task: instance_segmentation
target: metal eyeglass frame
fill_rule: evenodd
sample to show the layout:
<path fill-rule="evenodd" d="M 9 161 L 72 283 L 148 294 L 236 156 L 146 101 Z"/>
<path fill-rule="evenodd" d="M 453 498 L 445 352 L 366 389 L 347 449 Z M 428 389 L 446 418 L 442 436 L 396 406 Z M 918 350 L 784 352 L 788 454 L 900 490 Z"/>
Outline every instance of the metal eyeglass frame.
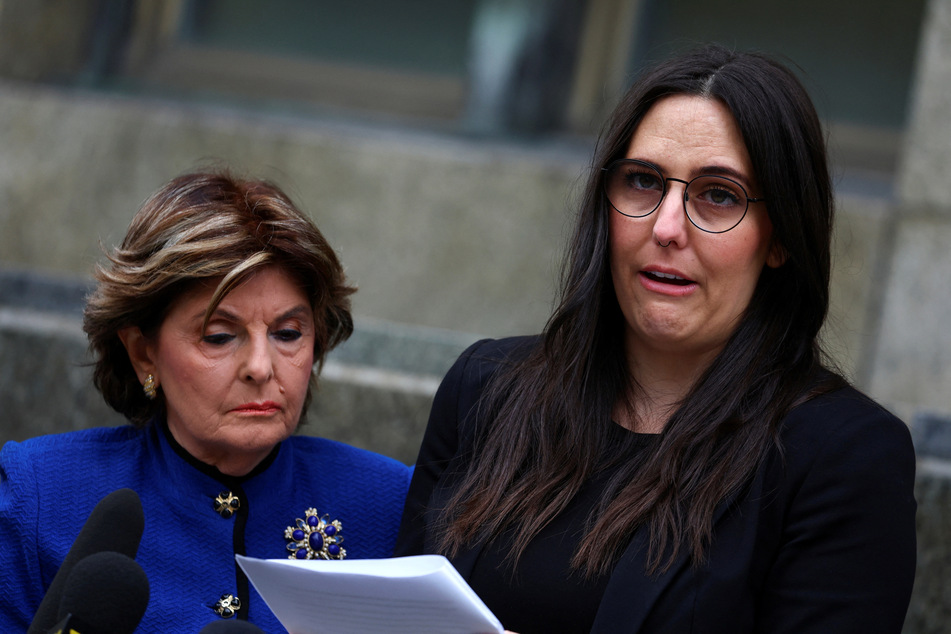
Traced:
<path fill-rule="evenodd" d="M 617 159 L 601 169 L 603 173 L 602 188 L 605 198 L 613 209 L 622 215 L 632 218 L 643 218 L 649 216 L 661 206 L 669 190 L 668 185 L 669 181 L 681 182 L 685 185 L 682 203 L 685 215 L 693 226 L 706 233 L 717 234 L 726 233 L 740 224 L 748 212 L 750 203 L 766 202 L 766 197 L 751 198 L 744 187 L 734 179 L 725 176 L 704 174 L 687 181 L 680 179 L 666 176 L 653 164 L 636 159 Z M 724 180 L 736 186 L 746 199 L 746 206 L 742 214 L 734 224 L 723 230 L 715 231 L 701 227 L 691 216 L 687 207 L 688 197 L 687 191 L 691 183 L 701 178 L 712 178 Z M 663 190 L 660 198 L 655 207 L 644 214 L 634 215 L 620 211 L 608 195 L 607 179 L 609 174 L 619 166 L 625 164 L 634 164 L 650 170 L 657 174 L 663 184 Z"/>

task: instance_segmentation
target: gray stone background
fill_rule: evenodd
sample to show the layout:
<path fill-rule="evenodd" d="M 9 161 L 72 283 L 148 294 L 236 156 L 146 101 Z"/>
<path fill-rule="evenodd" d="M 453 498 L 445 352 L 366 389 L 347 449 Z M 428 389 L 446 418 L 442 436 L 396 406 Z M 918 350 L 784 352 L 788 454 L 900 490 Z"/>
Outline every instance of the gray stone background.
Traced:
<path fill-rule="evenodd" d="M 550 311 L 557 270 L 577 188 L 584 176 L 592 146 L 590 137 L 519 143 L 491 137 L 461 137 L 403 127 L 284 115 L 173 99 L 140 98 L 42 81 L 45 70 L 71 67 L 82 35 L 76 31 L 98 4 L 92 1 L 0 3 L 0 403 L 0 442 L 93 425 L 121 423 L 90 388 L 78 316 L 89 275 L 103 245 L 115 244 L 141 201 L 171 176 L 210 162 L 223 162 L 243 172 L 276 180 L 314 218 L 336 248 L 360 290 L 354 300 L 358 331 L 328 362 L 306 432 L 341 439 L 412 462 L 437 382 L 459 351 L 477 337 L 538 332 Z M 908 121 L 895 178 L 895 197 L 855 194 L 856 188 L 840 187 L 831 319 L 823 337 L 834 359 L 860 386 L 910 424 L 918 452 L 919 572 L 905 632 L 951 632 L 951 504 L 951 222 L 951 0 L 928 0 L 922 26 Z"/>

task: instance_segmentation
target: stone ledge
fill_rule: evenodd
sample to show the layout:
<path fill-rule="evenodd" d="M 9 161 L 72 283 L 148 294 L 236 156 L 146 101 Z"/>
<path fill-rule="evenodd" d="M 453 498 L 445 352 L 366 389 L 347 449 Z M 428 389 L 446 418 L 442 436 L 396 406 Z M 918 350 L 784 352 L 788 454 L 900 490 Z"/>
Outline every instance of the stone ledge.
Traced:
<path fill-rule="evenodd" d="M 915 492 L 918 503 L 917 521 L 918 559 L 916 578 L 911 602 L 903 629 L 903 634 L 942 634 L 948 632 L 948 625 L 951 621 L 951 595 L 946 585 L 951 571 L 951 496 L 951 462 L 930 458 L 922 458 L 918 463 Z"/>
<path fill-rule="evenodd" d="M 943 461 L 951 461 L 951 416 L 943 413 L 922 411 L 915 414 L 912 420 L 911 429 L 916 452 L 919 459 L 937 459 Z M 951 466 L 951 462 L 945 463 Z"/>

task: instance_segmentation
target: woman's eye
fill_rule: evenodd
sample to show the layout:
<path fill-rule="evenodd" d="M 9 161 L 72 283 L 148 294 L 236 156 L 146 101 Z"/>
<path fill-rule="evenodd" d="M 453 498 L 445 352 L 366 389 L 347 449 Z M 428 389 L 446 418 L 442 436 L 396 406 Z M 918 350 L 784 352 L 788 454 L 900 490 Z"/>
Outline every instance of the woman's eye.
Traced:
<path fill-rule="evenodd" d="M 234 335 L 226 333 L 217 333 L 213 334 L 203 335 L 202 340 L 206 343 L 213 345 L 223 345 L 234 339 Z"/>
<path fill-rule="evenodd" d="M 286 342 L 290 342 L 295 341 L 302 337 L 302 333 L 300 331 L 293 329 L 282 329 L 274 332 L 274 337 L 281 341 Z"/>
<path fill-rule="evenodd" d="M 629 172 L 626 178 L 628 185 L 637 189 L 660 189 L 659 181 L 656 175 L 644 172 Z"/>
<path fill-rule="evenodd" d="M 711 187 L 703 194 L 702 198 L 708 202 L 716 205 L 725 206 L 739 205 L 740 198 L 737 194 L 727 189 L 720 187 Z"/>
<path fill-rule="evenodd" d="M 718 204 L 736 204 L 738 201 L 738 197 L 729 191 L 720 189 L 711 191 L 711 199 Z"/>
<path fill-rule="evenodd" d="M 722 208 L 735 208 L 742 207 L 746 201 L 745 191 L 740 186 L 729 179 L 713 176 L 708 177 L 699 177 L 690 182 L 687 189 L 688 199 L 692 199 L 698 204 Z"/>

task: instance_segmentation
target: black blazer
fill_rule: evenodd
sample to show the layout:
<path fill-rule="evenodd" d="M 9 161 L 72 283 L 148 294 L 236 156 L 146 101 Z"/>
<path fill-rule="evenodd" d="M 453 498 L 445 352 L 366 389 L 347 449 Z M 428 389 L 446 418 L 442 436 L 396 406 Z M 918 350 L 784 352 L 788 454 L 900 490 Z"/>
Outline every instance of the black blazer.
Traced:
<path fill-rule="evenodd" d="M 683 554 L 666 573 L 649 577 L 645 572 L 647 531 L 637 530 L 610 577 L 591 632 L 791 633 L 900 633 L 914 580 L 916 552 L 914 483 L 915 459 L 910 435 L 905 424 L 855 389 L 845 388 L 813 399 L 795 408 L 782 423 L 783 452 L 771 451 L 743 492 L 717 508 L 708 562 L 697 568 Z M 474 407 L 487 380 L 514 348 L 533 344 L 534 337 L 478 342 L 461 355 L 438 389 L 409 492 L 395 555 L 434 553 L 430 531 L 435 509 L 450 496 L 460 468 L 471 456 Z M 466 579 L 481 551 L 477 544 L 451 561 Z"/>

